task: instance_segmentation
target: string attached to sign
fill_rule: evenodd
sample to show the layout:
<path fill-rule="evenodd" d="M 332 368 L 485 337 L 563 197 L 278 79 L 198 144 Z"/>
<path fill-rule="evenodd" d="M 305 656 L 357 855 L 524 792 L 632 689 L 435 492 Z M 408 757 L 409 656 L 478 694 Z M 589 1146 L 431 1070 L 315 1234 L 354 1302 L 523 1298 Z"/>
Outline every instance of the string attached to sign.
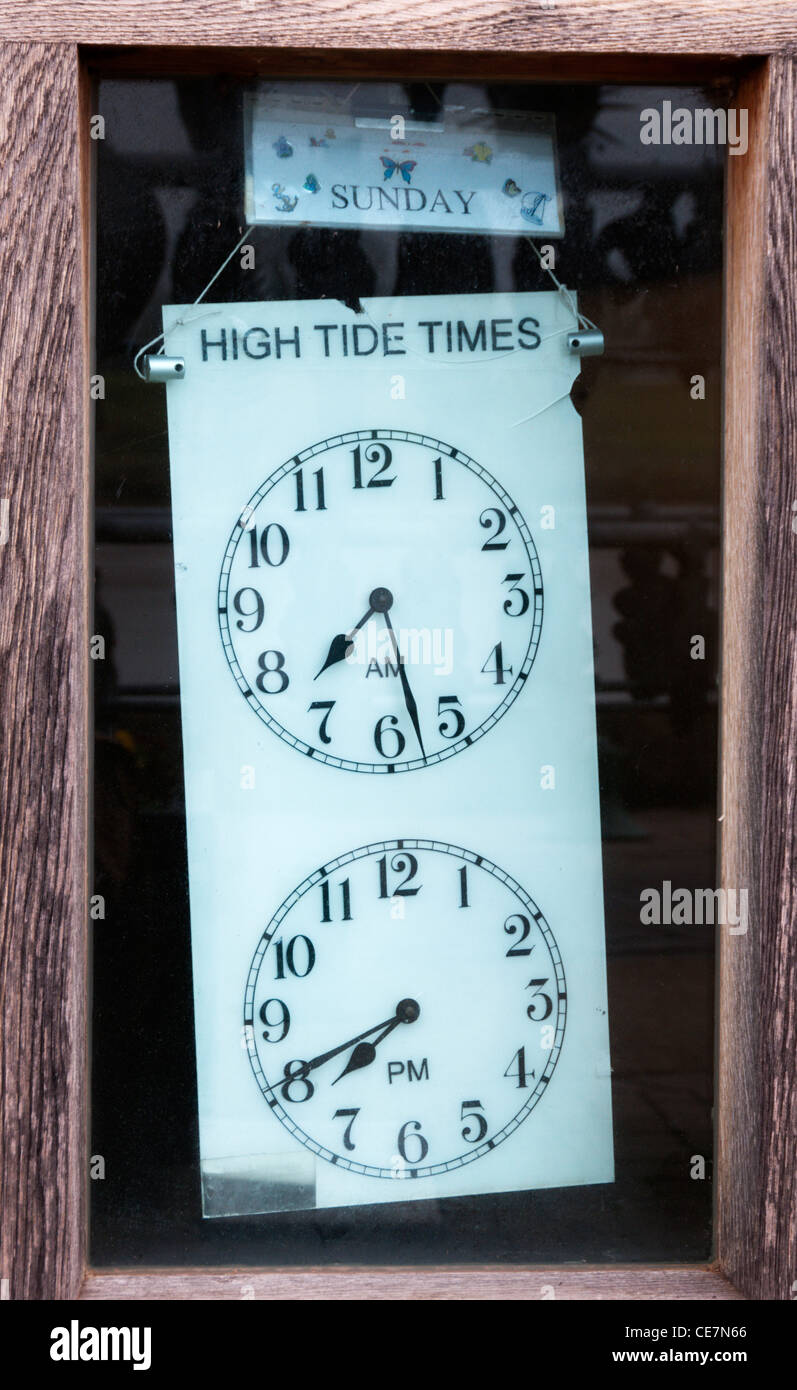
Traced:
<path fill-rule="evenodd" d="M 181 378 L 185 373 L 185 359 L 180 357 L 170 357 L 165 355 L 165 334 L 161 332 L 139 349 L 134 358 L 134 370 L 142 381 L 159 383 Z M 235 254 L 251 235 L 252 228 L 247 228 L 231 251 L 194 301 L 192 307 L 201 303 L 208 291 L 219 277 Z M 151 354 L 148 350 L 158 343 L 162 344 L 157 353 Z M 145 354 L 143 371 L 138 364 L 144 353 Z"/>
<path fill-rule="evenodd" d="M 529 236 L 528 240 L 542 268 L 550 278 L 563 301 L 572 313 L 578 326 L 577 330 L 568 334 L 567 340 L 568 350 L 572 355 L 587 356 L 602 355 L 604 348 L 604 336 L 598 326 L 577 307 L 572 293 L 558 278 L 548 265 L 533 238 Z M 183 377 L 185 373 L 185 359 L 165 355 L 165 334 L 161 332 L 139 349 L 134 357 L 134 370 L 142 381 L 162 383 Z M 192 307 L 200 304 L 209 290 L 223 272 L 236 253 L 250 237 L 253 231 L 251 227 L 244 232 L 193 303 Z M 161 344 L 156 354 L 148 351 L 157 344 Z M 138 364 L 143 356 L 144 360 L 143 370 Z"/>
<path fill-rule="evenodd" d="M 578 331 L 569 333 L 567 339 L 568 351 L 574 355 L 585 356 L 602 355 L 604 348 L 604 336 L 595 323 L 579 310 L 570 291 L 559 280 L 551 268 L 546 264 L 543 256 L 533 239 L 528 237 L 529 243 L 532 247 L 539 261 L 541 267 L 549 276 L 563 300 L 573 314 L 578 324 Z"/>
<path fill-rule="evenodd" d="M 489 112 L 480 105 L 446 105 L 434 122 L 351 110 L 351 92 L 325 90 L 325 101 L 333 100 L 322 131 L 314 101 L 303 84 L 277 83 L 247 95 L 244 116 L 245 178 L 245 215 L 249 225 L 193 303 L 198 306 L 258 223 L 285 226 L 284 216 L 295 211 L 295 225 L 374 227 L 397 230 L 428 230 L 516 235 L 523 231 L 578 327 L 567 335 L 567 351 L 574 356 L 600 355 L 605 350 L 602 331 L 578 309 L 573 296 L 546 263 L 533 238 L 565 234 L 553 117 L 545 113 Z M 133 367 L 140 380 L 163 383 L 185 376 L 185 359 L 166 355 L 163 332 L 137 351 Z M 438 188 L 434 198 L 429 178 L 436 187 L 453 166 L 465 180 L 461 189 Z M 318 169 L 288 189 L 285 181 L 312 157 Z M 453 210 L 457 198 L 462 205 L 456 216 Z M 401 211 L 401 193 L 407 206 Z"/>

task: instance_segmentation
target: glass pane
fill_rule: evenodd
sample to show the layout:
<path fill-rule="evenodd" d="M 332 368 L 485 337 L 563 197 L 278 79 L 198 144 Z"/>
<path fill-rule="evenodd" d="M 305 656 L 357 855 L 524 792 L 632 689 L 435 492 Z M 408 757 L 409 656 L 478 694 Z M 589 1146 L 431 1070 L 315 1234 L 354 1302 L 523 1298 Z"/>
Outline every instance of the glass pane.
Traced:
<path fill-rule="evenodd" d="M 99 81 L 95 100 L 106 126 L 96 145 L 96 558 L 95 803 L 92 1258 L 95 1265 L 703 1260 L 710 1254 L 721 375 L 722 156 L 715 143 L 643 143 L 644 110 L 692 113 L 721 103 L 717 93 L 681 88 L 433 83 L 250 84 L 219 78 Z M 165 383 L 142 380 L 147 343 Z M 744 928 L 741 905 L 727 904 L 724 931 Z"/>

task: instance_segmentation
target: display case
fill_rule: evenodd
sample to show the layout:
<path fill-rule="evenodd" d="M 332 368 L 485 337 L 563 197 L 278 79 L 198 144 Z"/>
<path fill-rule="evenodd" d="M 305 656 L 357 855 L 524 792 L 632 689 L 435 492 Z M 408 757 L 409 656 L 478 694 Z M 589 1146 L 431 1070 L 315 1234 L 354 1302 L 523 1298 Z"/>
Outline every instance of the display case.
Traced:
<path fill-rule="evenodd" d="M 783 50 L 790 7 L 770 7 L 752 22 L 701 6 L 669 26 L 630 5 L 599 35 L 593 7 L 461 6 L 437 18 L 420 5 L 386 31 L 370 14 L 297 13 L 293 28 L 248 5 L 246 43 L 226 6 L 146 25 L 122 11 L 7 6 L 3 383 L 4 767 L 2 819 L 5 1004 L 3 1271 L 13 1298 L 258 1297 L 791 1298 L 793 1257 L 794 953 L 791 914 L 795 515 L 791 196 L 794 180 L 794 63 Z"/>

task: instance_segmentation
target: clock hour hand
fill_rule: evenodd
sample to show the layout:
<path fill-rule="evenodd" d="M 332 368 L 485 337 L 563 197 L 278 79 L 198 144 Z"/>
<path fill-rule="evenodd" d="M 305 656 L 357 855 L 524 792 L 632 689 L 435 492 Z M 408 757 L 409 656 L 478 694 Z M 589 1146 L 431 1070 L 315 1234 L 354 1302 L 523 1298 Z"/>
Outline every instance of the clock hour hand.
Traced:
<path fill-rule="evenodd" d="M 421 732 L 416 701 L 411 690 L 399 649 L 395 633 L 387 611 L 385 609 L 384 616 L 390 635 L 403 692 L 406 707 L 413 725 L 423 758 L 426 758 Z"/>
<path fill-rule="evenodd" d="M 372 606 L 368 610 L 348 634 L 338 633 L 331 641 L 326 659 L 314 679 L 318 678 L 327 668 L 345 659 L 349 654 L 354 637 L 375 612 Z"/>
<path fill-rule="evenodd" d="M 398 1007 L 396 1017 L 387 1024 L 377 1037 L 370 1041 L 360 1041 L 354 1049 L 344 1069 L 332 1084 L 334 1085 L 349 1073 L 363 1068 L 371 1064 L 376 1059 L 376 1047 L 381 1042 L 402 1022 L 412 1022 L 419 1015 L 418 1005 L 413 1000 L 405 1000 Z M 414 1016 L 399 1016 L 399 1010 L 403 1010 Z"/>

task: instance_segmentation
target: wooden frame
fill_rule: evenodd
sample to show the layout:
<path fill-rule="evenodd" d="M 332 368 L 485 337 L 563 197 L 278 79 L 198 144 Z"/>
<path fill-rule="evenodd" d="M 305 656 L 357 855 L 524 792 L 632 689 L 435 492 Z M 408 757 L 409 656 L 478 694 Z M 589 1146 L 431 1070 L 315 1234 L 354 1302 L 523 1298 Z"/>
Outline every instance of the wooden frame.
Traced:
<path fill-rule="evenodd" d="M 517 0 L 409 0 L 398 7 L 375 0 L 317 0 L 311 8 L 286 0 L 189 0 L 178 8 L 135 6 L 120 0 L 0 0 L 0 222 L 0 498 L 8 501 L 0 627 L 0 954 L 3 1024 L 0 1046 L 0 1277 L 10 1298 L 238 1298 L 244 1283 L 266 1298 L 535 1299 L 551 1284 L 558 1298 L 791 1298 L 797 1274 L 797 941 L 792 925 L 797 904 L 797 603 L 797 239 L 792 217 L 797 175 L 797 71 L 789 45 L 797 36 L 797 3 L 698 0 L 687 8 L 629 0 L 562 0 L 548 8 Z M 749 889 L 751 927 L 746 936 L 722 935 L 719 960 L 717 1258 L 712 1268 L 361 1270 L 86 1273 L 87 905 L 89 890 L 88 661 L 89 485 L 88 68 L 94 60 L 146 71 L 245 70 L 391 72 L 410 60 L 428 76 L 477 71 L 488 60 L 494 76 L 557 79 L 684 79 L 723 74 L 740 81 L 735 103 L 750 110 L 749 154 L 729 161 L 727 241 L 722 766 L 722 883 Z"/>

